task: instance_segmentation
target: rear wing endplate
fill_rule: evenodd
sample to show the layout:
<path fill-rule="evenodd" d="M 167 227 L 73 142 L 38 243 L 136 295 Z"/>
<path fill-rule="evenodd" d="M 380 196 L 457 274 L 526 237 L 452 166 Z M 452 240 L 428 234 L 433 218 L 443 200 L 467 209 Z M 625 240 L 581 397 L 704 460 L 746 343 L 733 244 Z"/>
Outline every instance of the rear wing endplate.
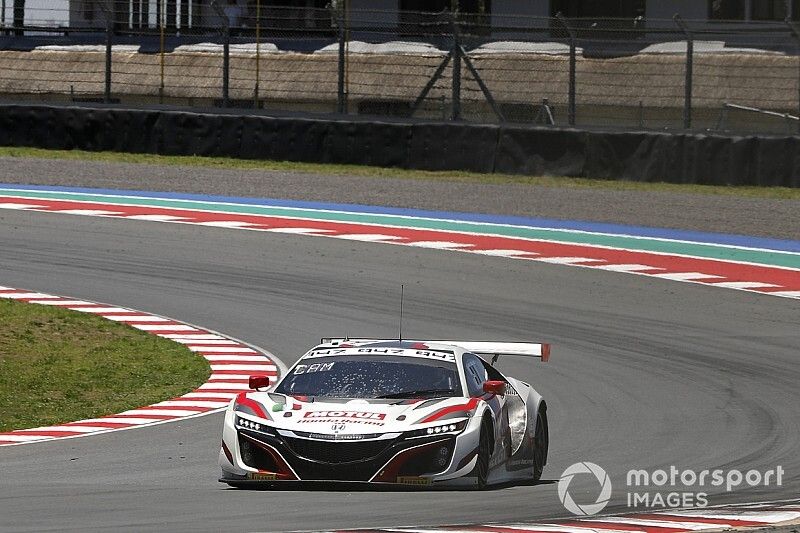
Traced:
<path fill-rule="evenodd" d="M 517 356 L 536 357 L 547 363 L 550 357 L 551 345 L 546 343 L 503 342 L 483 341 L 447 340 L 418 340 L 402 339 L 403 342 L 440 344 L 444 344 L 457 346 L 475 354 L 492 358 L 492 365 L 496 362 L 500 356 Z M 356 346 L 361 344 L 377 342 L 398 342 L 398 339 L 356 338 L 322 338 L 320 343 L 336 345 L 344 343 Z"/>

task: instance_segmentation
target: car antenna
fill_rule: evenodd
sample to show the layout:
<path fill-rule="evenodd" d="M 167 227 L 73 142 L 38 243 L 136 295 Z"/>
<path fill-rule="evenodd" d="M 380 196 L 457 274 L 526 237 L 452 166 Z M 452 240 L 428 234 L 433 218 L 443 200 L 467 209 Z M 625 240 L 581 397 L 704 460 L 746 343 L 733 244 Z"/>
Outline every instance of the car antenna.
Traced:
<path fill-rule="evenodd" d="M 402 341 L 402 331 L 403 311 L 404 289 L 404 284 L 401 284 L 401 291 L 400 306 L 399 329 L 398 337 L 399 341 Z"/>

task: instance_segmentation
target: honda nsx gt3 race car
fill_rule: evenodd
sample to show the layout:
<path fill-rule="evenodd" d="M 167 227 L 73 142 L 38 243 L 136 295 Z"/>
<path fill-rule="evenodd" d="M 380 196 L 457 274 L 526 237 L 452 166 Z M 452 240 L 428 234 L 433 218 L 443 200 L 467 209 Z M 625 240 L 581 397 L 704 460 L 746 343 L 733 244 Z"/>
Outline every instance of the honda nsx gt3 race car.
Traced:
<path fill-rule="evenodd" d="M 504 375 L 492 365 L 503 355 L 533 356 L 547 362 L 551 348 L 546 344 L 444 341 L 408 341 L 365 339 L 323 339 L 321 344 L 310 350 L 272 387 L 267 376 L 250 376 L 251 392 L 240 393 L 226 410 L 219 462 L 222 472 L 221 481 L 233 486 L 294 481 L 385 483 L 422 486 L 457 485 L 481 489 L 496 483 L 539 480 L 547 460 L 549 444 L 546 401 L 527 383 Z"/>

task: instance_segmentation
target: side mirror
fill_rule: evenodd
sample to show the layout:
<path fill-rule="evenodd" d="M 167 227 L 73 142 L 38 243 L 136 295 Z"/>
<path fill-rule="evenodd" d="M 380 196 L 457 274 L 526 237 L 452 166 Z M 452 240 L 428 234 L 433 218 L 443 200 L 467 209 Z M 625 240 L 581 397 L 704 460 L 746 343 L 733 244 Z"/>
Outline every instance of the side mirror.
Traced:
<path fill-rule="evenodd" d="M 495 395 L 504 396 L 506 391 L 506 382 L 498 380 L 490 380 L 483 383 L 483 392 Z"/>
<path fill-rule="evenodd" d="M 268 376 L 260 375 L 250 375 L 249 378 L 249 388 L 256 390 L 269 387 L 270 383 L 270 380 Z"/>

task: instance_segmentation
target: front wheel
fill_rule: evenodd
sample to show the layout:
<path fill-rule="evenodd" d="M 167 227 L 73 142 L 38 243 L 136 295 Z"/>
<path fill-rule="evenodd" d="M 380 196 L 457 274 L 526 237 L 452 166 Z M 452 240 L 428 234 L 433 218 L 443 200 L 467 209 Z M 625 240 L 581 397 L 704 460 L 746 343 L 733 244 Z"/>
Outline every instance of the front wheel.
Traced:
<path fill-rule="evenodd" d="M 489 464 L 491 452 L 491 443 L 488 426 L 485 422 L 481 428 L 476 465 L 474 470 L 477 480 L 477 486 L 478 490 L 483 490 L 486 488 L 489 469 Z"/>
<path fill-rule="evenodd" d="M 543 469 L 547 461 L 549 442 L 549 432 L 546 412 L 542 410 L 538 410 L 534 438 L 533 463 L 533 478 L 534 482 L 538 482 L 542 475 Z"/>

